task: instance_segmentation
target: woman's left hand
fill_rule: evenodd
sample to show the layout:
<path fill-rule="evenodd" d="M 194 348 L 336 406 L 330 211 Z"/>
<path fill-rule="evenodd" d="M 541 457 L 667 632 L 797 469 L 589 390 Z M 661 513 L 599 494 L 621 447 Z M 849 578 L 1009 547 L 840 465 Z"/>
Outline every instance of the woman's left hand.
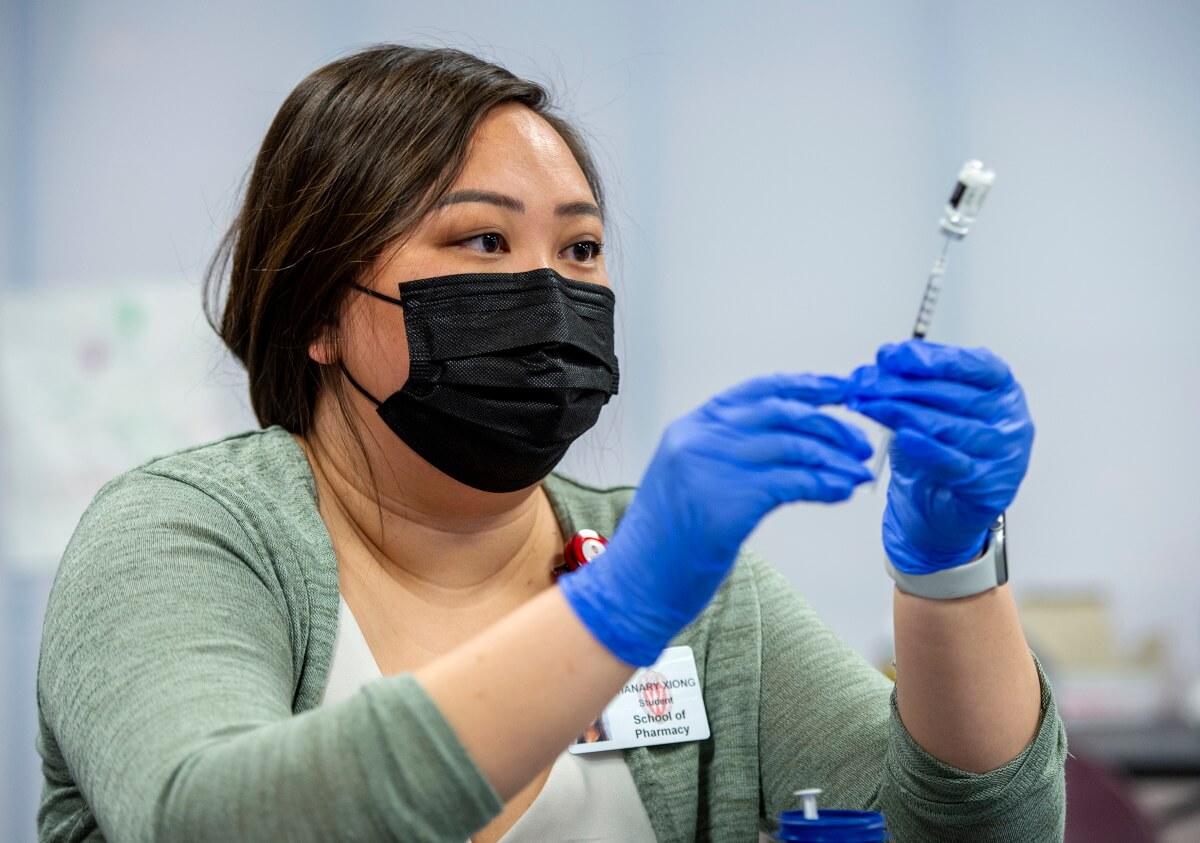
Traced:
<path fill-rule="evenodd" d="M 914 340 L 880 347 L 875 365 L 861 367 L 852 374 L 847 406 L 897 432 L 891 450 L 892 470 L 883 525 L 884 546 L 895 567 L 907 573 L 924 574 L 971 562 L 982 551 L 988 528 L 1012 502 L 1028 465 L 1035 430 L 1021 388 L 1004 362 L 986 349 L 965 349 Z"/>

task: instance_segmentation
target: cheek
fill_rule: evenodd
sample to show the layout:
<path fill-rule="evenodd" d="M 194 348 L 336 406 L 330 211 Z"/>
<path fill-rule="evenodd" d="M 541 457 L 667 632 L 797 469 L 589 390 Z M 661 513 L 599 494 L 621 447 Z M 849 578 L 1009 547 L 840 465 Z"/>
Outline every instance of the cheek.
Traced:
<path fill-rule="evenodd" d="M 359 307 L 347 320 L 346 331 L 343 337 L 344 358 L 353 375 L 380 401 L 384 401 L 403 386 L 409 375 L 409 352 L 402 311 L 399 306 L 383 305 L 387 312 L 377 314 Z"/>
<path fill-rule="evenodd" d="M 598 269 L 595 282 L 607 288 L 611 289 L 612 285 L 609 278 L 607 268 L 604 262 L 604 258 L 602 255 L 598 262 Z"/>
<path fill-rule="evenodd" d="M 378 335 L 378 351 L 374 363 L 383 383 L 388 386 L 387 395 L 401 388 L 408 379 L 409 371 L 409 350 L 406 333 L 401 319 L 397 330 L 382 331 Z"/>

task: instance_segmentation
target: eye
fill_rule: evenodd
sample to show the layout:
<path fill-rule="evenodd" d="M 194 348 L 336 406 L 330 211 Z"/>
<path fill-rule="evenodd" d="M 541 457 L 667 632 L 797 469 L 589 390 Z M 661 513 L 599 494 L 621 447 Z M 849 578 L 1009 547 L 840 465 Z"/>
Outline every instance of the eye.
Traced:
<path fill-rule="evenodd" d="M 468 239 L 461 242 L 460 245 L 486 254 L 492 254 L 499 253 L 505 245 L 504 237 L 497 233 L 485 233 Z"/>
<path fill-rule="evenodd" d="M 570 259 L 583 263 L 592 262 L 603 253 L 603 243 L 596 241 L 587 240 L 575 243 L 568 247 L 566 251 Z"/>

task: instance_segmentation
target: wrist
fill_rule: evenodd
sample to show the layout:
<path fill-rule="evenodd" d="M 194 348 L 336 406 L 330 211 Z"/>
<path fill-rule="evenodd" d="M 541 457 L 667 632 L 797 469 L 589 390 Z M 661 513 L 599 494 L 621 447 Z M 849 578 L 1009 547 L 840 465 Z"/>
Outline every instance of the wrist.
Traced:
<path fill-rule="evenodd" d="M 885 520 L 883 527 L 883 543 L 886 554 L 892 565 L 898 570 L 910 575 L 926 575 L 970 564 L 984 553 L 988 537 L 988 529 L 981 530 L 978 535 L 954 546 L 932 547 L 919 545 L 911 541 L 905 532 L 898 528 L 895 523 Z"/>
<path fill-rule="evenodd" d="M 628 603 L 637 601 L 631 594 L 623 594 L 609 579 L 614 559 L 608 557 L 614 552 L 610 550 L 604 554 L 604 559 L 558 578 L 557 585 L 571 609 L 591 635 L 620 660 L 632 666 L 644 667 L 653 664 L 668 644 L 673 633 L 664 629 L 659 629 L 647 613 L 629 612 Z"/>
<path fill-rule="evenodd" d="M 921 597 L 945 600 L 970 596 L 990 590 L 1009 581 L 1003 513 L 987 532 L 983 553 L 968 563 L 933 571 L 918 573 L 904 571 L 889 557 L 885 562 L 885 567 L 899 589 L 906 593 Z"/>

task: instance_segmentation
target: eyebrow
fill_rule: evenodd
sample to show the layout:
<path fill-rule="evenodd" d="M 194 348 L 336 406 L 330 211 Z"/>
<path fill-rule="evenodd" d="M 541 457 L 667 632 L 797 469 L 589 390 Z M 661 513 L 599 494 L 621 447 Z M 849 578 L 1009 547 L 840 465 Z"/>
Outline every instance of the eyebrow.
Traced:
<path fill-rule="evenodd" d="M 566 217 L 569 216 L 591 216 L 596 218 L 602 220 L 603 216 L 600 208 L 594 202 L 581 201 L 559 204 L 555 210 L 556 216 Z"/>
<path fill-rule="evenodd" d="M 513 197 L 496 192 L 480 190 L 462 190 L 448 194 L 437 203 L 436 208 L 463 203 L 484 203 L 523 214 L 526 209 L 524 203 Z M 603 220 L 603 215 L 600 208 L 593 202 L 578 201 L 559 204 L 555 209 L 555 215 L 560 217 L 579 216 L 590 216 Z"/>

